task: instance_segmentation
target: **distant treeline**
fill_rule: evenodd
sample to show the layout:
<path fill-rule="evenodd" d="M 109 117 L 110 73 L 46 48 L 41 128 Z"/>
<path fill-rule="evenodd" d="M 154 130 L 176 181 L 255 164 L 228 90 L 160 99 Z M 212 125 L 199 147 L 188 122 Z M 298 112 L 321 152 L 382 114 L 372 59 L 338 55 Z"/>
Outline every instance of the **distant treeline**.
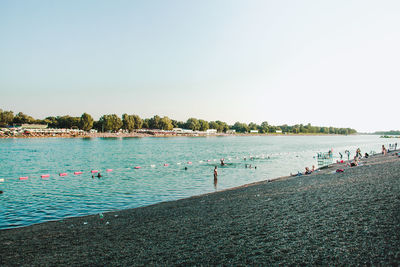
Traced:
<path fill-rule="evenodd" d="M 171 119 L 165 116 L 163 117 L 156 115 L 151 118 L 142 119 L 137 115 L 133 115 L 123 114 L 121 118 L 115 114 L 104 115 L 96 122 L 90 114 L 83 113 L 81 117 L 74 117 L 67 115 L 66 116 L 48 117 L 42 120 L 34 118 L 21 112 L 15 115 L 12 111 L 4 111 L 0 109 L 0 126 L 6 126 L 24 124 L 46 124 L 51 128 L 58 128 L 81 129 L 87 131 L 95 129 L 101 132 L 115 132 L 123 129 L 131 132 L 140 129 L 152 129 L 171 130 L 174 128 L 182 128 L 197 131 L 205 131 L 209 129 L 215 129 L 219 132 L 226 132 L 229 130 L 234 130 L 239 133 L 247 133 L 253 130 L 263 133 L 274 133 L 278 132 L 299 134 L 297 133 L 322 134 L 340 134 L 344 135 L 356 133 L 356 130 L 349 128 L 341 128 L 313 126 L 309 124 L 305 125 L 301 124 L 290 126 L 286 125 L 276 126 L 270 125 L 265 121 L 259 125 L 255 123 L 245 123 L 237 122 L 233 125 L 229 125 L 225 122 L 221 121 L 207 121 L 200 119 L 190 118 L 185 122 Z"/>
<path fill-rule="evenodd" d="M 400 135 L 400 131 L 394 130 L 390 130 L 392 131 L 379 131 L 374 133 L 374 134 L 379 135 Z"/>

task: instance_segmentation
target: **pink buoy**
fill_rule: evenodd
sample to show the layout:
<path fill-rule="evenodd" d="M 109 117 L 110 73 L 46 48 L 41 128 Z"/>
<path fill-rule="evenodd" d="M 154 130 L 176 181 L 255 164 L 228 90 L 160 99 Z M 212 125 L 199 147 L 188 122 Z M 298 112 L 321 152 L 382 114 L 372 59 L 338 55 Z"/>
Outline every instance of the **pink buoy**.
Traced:
<path fill-rule="evenodd" d="M 106 169 L 106 172 L 112 172 L 114 170 L 112 169 Z"/>
<path fill-rule="evenodd" d="M 67 176 L 67 173 L 60 173 L 59 176 Z"/>
<path fill-rule="evenodd" d="M 28 180 L 28 177 L 19 177 L 19 180 Z"/>
<path fill-rule="evenodd" d="M 169 164 L 165 163 L 164 166 L 169 166 Z"/>
<path fill-rule="evenodd" d="M 207 162 L 210 162 L 212 160 L 207 160 Z"/>
<path fill-rule="evenodd" d="M 40 176 L 42 177 L 40 178 L 47 178 L 51 176 L 49 174 L 45 174 Z"/>
<path fill-rule="evenodd" d="M 98 173 L 98 170 L 91 170 L 91 173 Z"/>
<path fill-rule="evenodd" d="M 136 167 L 133 168 L 135 169 L 140 169 L 141 167 L 140 166 L 136 166 Z"/>
<path fill-rule="evenodd" d="M 79 175 L 83 173 L 84 172 L 78 171 L 73 173 L 76 175 Z"/>
<path fill-rule="evenodd" d="M 187 164 L 191 164 L 193 163 L 189 161 L 188 163 L 187 161 Z"/>

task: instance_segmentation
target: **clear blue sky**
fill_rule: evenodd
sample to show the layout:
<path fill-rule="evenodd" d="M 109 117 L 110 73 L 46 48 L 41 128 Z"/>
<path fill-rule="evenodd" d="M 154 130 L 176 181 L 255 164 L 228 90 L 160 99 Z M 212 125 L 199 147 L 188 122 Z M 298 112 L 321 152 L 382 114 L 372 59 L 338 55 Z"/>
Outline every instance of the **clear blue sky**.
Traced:
<path fill-rule="evenodd" d="M 265 120 L 274 125 L 304 123 L 322 126 L 351 127 L 361 131 L 400 129 L 399 111 L 400 93 L 400 1 L 259 1 L 251 0 L 151 1 L 13 1 L 0 0 L 0 108 L 17 112 L 21 111 L 38 118 L 54 115 L 67 115 L 79 116 L 86 111 L 97 119 L 104 114 L 137 114 L 143 117 L 150 117 L 156 114 L 182 120 L 193 117 L 209 120 L 222 120 L 232 124 L 236 121 L 260 123 Z"/>

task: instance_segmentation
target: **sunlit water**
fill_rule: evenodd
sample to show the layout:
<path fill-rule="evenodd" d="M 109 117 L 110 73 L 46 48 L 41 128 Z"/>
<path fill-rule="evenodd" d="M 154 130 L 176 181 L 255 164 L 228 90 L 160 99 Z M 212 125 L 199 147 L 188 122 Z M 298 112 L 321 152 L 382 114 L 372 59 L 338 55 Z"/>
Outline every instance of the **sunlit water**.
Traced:
<path fill-rule="evenodd" d="M 0 190 L 5 191 L 0 196 L 0 229 L 16 227 L 67 217 L 92 214 L 108 211 L 142 206 L 220 190 L 253 182 L 287 175 L 291 172 L 304 171 L 305 166 L 317 165 L 316 154 L 333 148 L 335 157 L 347 149 L 354 155 L 356 149 L 360 147 L 362 152 L 379 151 L 382 144 L 386 144 L 391 140 L 381 139 L 377 136 L 256 136 L 246 137 L 117 138 L 67 139 L 0 139 L 0 179 L 5 179 L 0 184 Z M 218 164 L 218 184 L 214 188 L 213 169 Z M 100 170 L 103 177 L 93 179 L 90 170 Z M 220 158 L 224 158 L 229 165 L 225 167 L 219 167 Z M 50 174 L 50 178 L 42 179 L 41 174 Z M 251 164 L 258 168 L 245 168 L 245 164 Z M 73 171 L 83 171 L 83 175 L 74 175 Z M 57 174 L 67 172 L 68 176 L 61 177 Z M 28 176 L 28 180 L 18 180 L 22 176 Z M 114 169 L 107 173 L 105 169 Z M 256 159 L 250 161 L 251 156 Z"/>

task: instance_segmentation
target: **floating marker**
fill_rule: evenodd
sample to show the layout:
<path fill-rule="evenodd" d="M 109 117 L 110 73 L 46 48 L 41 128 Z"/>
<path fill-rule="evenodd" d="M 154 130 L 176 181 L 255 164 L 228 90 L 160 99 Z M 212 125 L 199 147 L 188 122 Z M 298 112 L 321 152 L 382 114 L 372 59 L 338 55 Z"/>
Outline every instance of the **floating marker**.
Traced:
<path fill-rule="evenodd" d="M 156 166 L 153 164 L 149 166 L 153 167 L 151 168 L 154 168 Z"/>
<path fill-rule="evenodd" d="M 207 160 L 207 162 L 210 162 L 212 160 Z"/>
<path fill-rule="evenodd" d="M 177 165 L 181 165 L 180 161 L 179 163 L 178 161 Z"/>
<path fill-rule="evenodd" d="M 106 172 L 112 172 L 114 170 L 112 169 L 106 169 Z"/>
<path fill-rule="evenodd" d="M 187 161 L 187 164 L 191 164 L 193 163 L 189 161 L 188 163 Z"/>
<path fill-rule="evenodd" d="M 169 164 L 165 163 L 164 165 L 165 167 L 169 166 Z"/>
<path fill-rule="evenodd" d="M 76 175 L 79 175 L 83 173 L 84 172 L 78 171 L 73 173 Z"/>
<path fill-rule="evenodd" d="M 98 170 L 91 170 L 91 173 L 98 173 Z"/>
<path fill-rule="evenodd" d="M 3 177 L 2 179 L 1 177 L 0 182 L 4 182 L 5 181 Z"/>
<path fill-rule="evenodd" d="M 67 173 L 60 173 L 59 176 L 67 176 Z"/>
<path fill-rule="evenodd" d="M 40 178 L 47 178 L 51 176 L 49 174 L 45 174 L 40 176 L 42 177 Z"/>
<path fill-rule="evenodd" d="M 28 177 L 19 177 L 19 180 L 28 180 Z"/>
<path fill-rule="evenodd" d="M 141 167 L 140 166 L 136 166 L 136 167 L 133 168 L 135 169 L 140 169 Z"/>

